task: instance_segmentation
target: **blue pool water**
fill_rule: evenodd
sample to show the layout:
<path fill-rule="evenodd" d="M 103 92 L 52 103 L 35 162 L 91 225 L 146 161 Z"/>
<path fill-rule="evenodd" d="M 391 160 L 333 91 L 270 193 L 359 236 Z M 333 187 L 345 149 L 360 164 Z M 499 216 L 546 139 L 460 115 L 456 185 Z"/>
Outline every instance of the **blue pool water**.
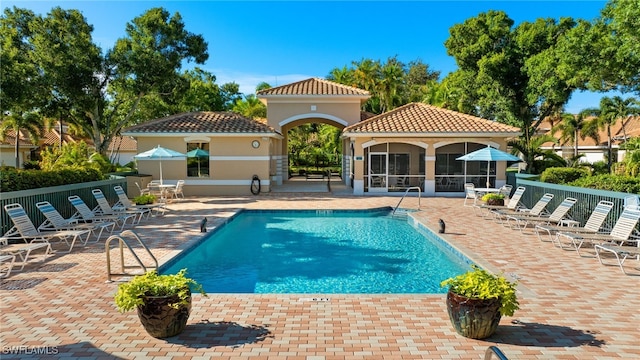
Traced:
<path fill-rule="evenodd" d="M 439 282 L 468 270 L 470 262 L 461 255 L 445 250 L 446 244 L 428 229 L 417 230 L 404 218 L 390 217 L 388 209 L 372 211 L 243 211 L 198 244 L 161 269 L 161 273 L 173 273 L 187 267 L 189 276 L 202 284 L 206 292 L 213 293 L 356 293 L 365 294 L 400 293 L 444 293 Z"/>

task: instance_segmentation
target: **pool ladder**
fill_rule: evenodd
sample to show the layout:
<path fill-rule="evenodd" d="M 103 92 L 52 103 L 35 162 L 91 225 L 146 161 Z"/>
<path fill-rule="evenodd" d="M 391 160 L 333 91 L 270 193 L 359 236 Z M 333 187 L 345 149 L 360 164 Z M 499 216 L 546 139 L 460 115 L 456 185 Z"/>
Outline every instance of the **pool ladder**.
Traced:
<path fill-rule="evenodd" d="M 496 346 L 489 346 L 486 351 L 485 353 L 484 360 L 491 360 L 494 356 L 500 360 L 508 360 L 508 359 L 500 349 Z"/>
<path fill-rule="evenodd" d="M 412 190 L 418 190 L 418 210 L 420 209 L 421 195 L 421 187 L 415 186 L 416 187 L 411 187 L 407 188 L 405 192 L 400 200 L 394 209 L 392 213 L 394 216 L 399 207 L 402 202 L 408 193 Z"/>
<path fill-rule="evenodd" d="M 157 272 L 158 266 L 158 261 L 148 248 L 136 233 L 130 230 L 126 230 L 117 235 L 113 235 L 108 238 L 105 243 L 105 249 L 107 265 L 107 282 L 112 282 L 112 276 L 128 276 L 141 275 L 137 273 L 130 273 L 126 272 L 126 268 L 140 268 L 144 272 L 154 268 Z M 117 239 L 119 243 L 121 273 L 113 273 L 111 269 L 110 248 L 110 242 Z M 126 238 L 128 236 L 132 236 L 142 248 L 140 249 L 145 251 L 154 263 L 153 265 L 145 265 L 129 242 Z M 138 264 L 137 266 L 125 266 L 124 255 L 124 247 L 126 246 Z"/>

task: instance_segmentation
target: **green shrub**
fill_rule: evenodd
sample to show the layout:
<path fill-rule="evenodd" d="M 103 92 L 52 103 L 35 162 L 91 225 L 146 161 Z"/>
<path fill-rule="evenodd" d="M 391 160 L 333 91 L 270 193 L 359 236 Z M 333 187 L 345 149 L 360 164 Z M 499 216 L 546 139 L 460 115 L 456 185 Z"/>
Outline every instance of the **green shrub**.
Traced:
<path fill-rule="evenodd" d="M 155 202 L 156 198 L 153 194 L 143 194 L 138 196 L 133 199 L 133 202 L 138 205 L 145 205 L 152 204 Z"/>
<path fill-rule="evenodd" d="M 481 199 L 482 201 L 487 202 L 491 200 L 503 200 L 505 199 L 505 195 L 496 193 L 488 193 L 484 195 L 483 195 Z"/>
<path fill-rule="evenodd" d="M 586 177 L 590 175 L 588 170 L 581 168 L 557 167 L 551 167 L 553 168 L 548 168 L 543 171 L 540 177 L 540 181 L 548 183 L 561 184 L 566 184 L 581 178 Z"/>
<path fill-rule="evenodd" d="M 606 161 L 598 161 L 591 164 L 592 171 L 592 175 L 594 175 L 609 174 L 608 167 L 608 165 Z"/>
<path fill-rule="evenodd" d="M 31 170 L 9 170 L 2 168 L 0 172 L 0 192 L 8 192 L 63 185 L 86 182 L 104 180 L 105 178 L 99 170 L 91 168 L 65 168 L 58 170 L 51 171 Z"/>
<path fill-rule="evenodd" d="M 640 178 L 636 177 L 612 175 L 605 174 L 605 175 L 592 176 L 578 179 L 568 184 L 568 185 L 580 187 L 621 192 L 635 194 L 640 194 Z"/>

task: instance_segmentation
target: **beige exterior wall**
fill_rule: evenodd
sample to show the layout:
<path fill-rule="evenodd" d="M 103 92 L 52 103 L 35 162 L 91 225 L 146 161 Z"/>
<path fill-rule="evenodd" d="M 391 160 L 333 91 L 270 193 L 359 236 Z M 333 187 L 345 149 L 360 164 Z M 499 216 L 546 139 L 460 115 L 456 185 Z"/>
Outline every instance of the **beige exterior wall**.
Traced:
<path fill-rule="evenodd" d="M 181 179 L 185 180 L 184 192 L 186 196 L 205 195 L 233 195 L 250 194 L 253 175 L 257 175 L 260 179 L 262 192 L 268 192 L 270 187 L 270 173 L 275 172 L 272 168 L 272 158 L 269 151 L 280 141 L 271 137 L 250 135 L 244 136 L 230 136 L 209 137 L 203 136 L 157 137 L 137 137 L 139 152 L 143 152 L 159 145 L 183 153 L 187 153 L 187 142 L 209 142 L 209 177 L 187 177 L 187 160 L 185 156 L 173 159 L 162 159 L 163 182 L 174 183 Z M 160 178 L 160 169 L 159 160 L 137 160 L 139 173 L 152 175 L 155 180 Z M 259 148 L 252 147 L 253 141 L 259 141 Z"/>
<path fill-rule="evenodd" d="M 275 100 L 269 99 L 268 103 L 267 112 L 268 124 L 277 130 L 281 132 L 283 122 L 287 123 L 302 119 L 307 119 L 307 121 L 299 122 L 298 125 L 302 123 L 309 123 L 308 119 L 315 119 L 316 122 L 323 122 L 343 127 L 360 122 L 360 99 L 351 99 L 351 101 L 331 101 L 327 99 L 306 97 L 303 99 L 298 99 L 297 103 L 285 102 L 281 100 Z"/>
<path fill-rule="evenodd" d="M 2 146 L 0 149 L 0 166 L 15 166 L 15 150 L 13 146 Z M 19 152 L 19 168 L 23 168 L 24 161 L 30 159 L 30 149 L 24 147 L 20 147 Z"/>
<path fill-rule="evenodd" d="M 485 145 L 490 145 L 504 150 L 508 139 L 491 137 L 431 138 L 410 137 L 406 138 L 388 137 L 375 137 L 358 137 L 351 139 L 354 143 L 355 156 L 354 157 L 354 194 L 363 194 L 366 186 L 367 161 L 365 148 L 377 152 L 385 152 L 387 148 L 386 143 L 391 143 L 391 152 L 398 153 L 406 151 L 411 154 L 411 169 L 417 169 L 419 159 L 417 146 L 425 149 L 424 157 L 425 165 L 425 182 L 424 187 L 425 195 L 431 196 L 435 196 L 435 183 L 436 149 L 451 144 L 462 144 L 466 142 L 470 142 Z M 497 162 L 496 167 L 496 186 L 506 184 L 506 162 Z"/>

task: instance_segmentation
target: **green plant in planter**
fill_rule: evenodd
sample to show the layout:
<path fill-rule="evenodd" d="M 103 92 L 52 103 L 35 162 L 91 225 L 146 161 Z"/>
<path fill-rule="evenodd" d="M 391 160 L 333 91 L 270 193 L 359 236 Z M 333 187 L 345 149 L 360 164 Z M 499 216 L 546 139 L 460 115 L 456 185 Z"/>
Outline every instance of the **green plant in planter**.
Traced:
<path fill-rule="evenodd" d="M 186 276 L 186 269 L 182 269 L 177 274 L 163 275 L 159 275 L 155 270 L 147 272 L 143 275 L 135 276 L 131 281 L 119 285 L 118 290 L 114 298 L 116 305 L 121 312 L 125 312 L 140 306 L 144 305 L 145 297 L 152 297 L 171 296 L 176 295 L 176 302 L 170 303 L 169 306 L 176 308 L 187 304 L 190 299 L 191 295 L 190 287 L 206 296 L 202 286 L 194 280 Z"/>
<path fill-rule="evenodd" d="M 498 298 L 500 301 L 500 314 L 506 316 L 513 316 L 514 312 L 519 309 L 516 291 L 517 282 L 511 282 L 502 276 L 496 276 L 477 266 L 473 265 L 471 270 L 455 277 L 444 280 L 441 284 L 442 287 L 449 286 L 449 291 L 468 298 L 485 300 Z"/>
<path fill-rule="evenodd" d="M 156 199 L 155 195 L 151 194 L 143 194 L 134 198 L 133 201 L 138 205 L 145 205 L 152 204 L 154 203 Z"/>
<path fill-rule="evenodd" d="M 504 201 L 505 197 L 503 194 L 492 193 L 488 193 L 484 195 L 483 195 L 481 199 L 483 201 L 488 203 L 492 201 L 500 200 Z"/>

